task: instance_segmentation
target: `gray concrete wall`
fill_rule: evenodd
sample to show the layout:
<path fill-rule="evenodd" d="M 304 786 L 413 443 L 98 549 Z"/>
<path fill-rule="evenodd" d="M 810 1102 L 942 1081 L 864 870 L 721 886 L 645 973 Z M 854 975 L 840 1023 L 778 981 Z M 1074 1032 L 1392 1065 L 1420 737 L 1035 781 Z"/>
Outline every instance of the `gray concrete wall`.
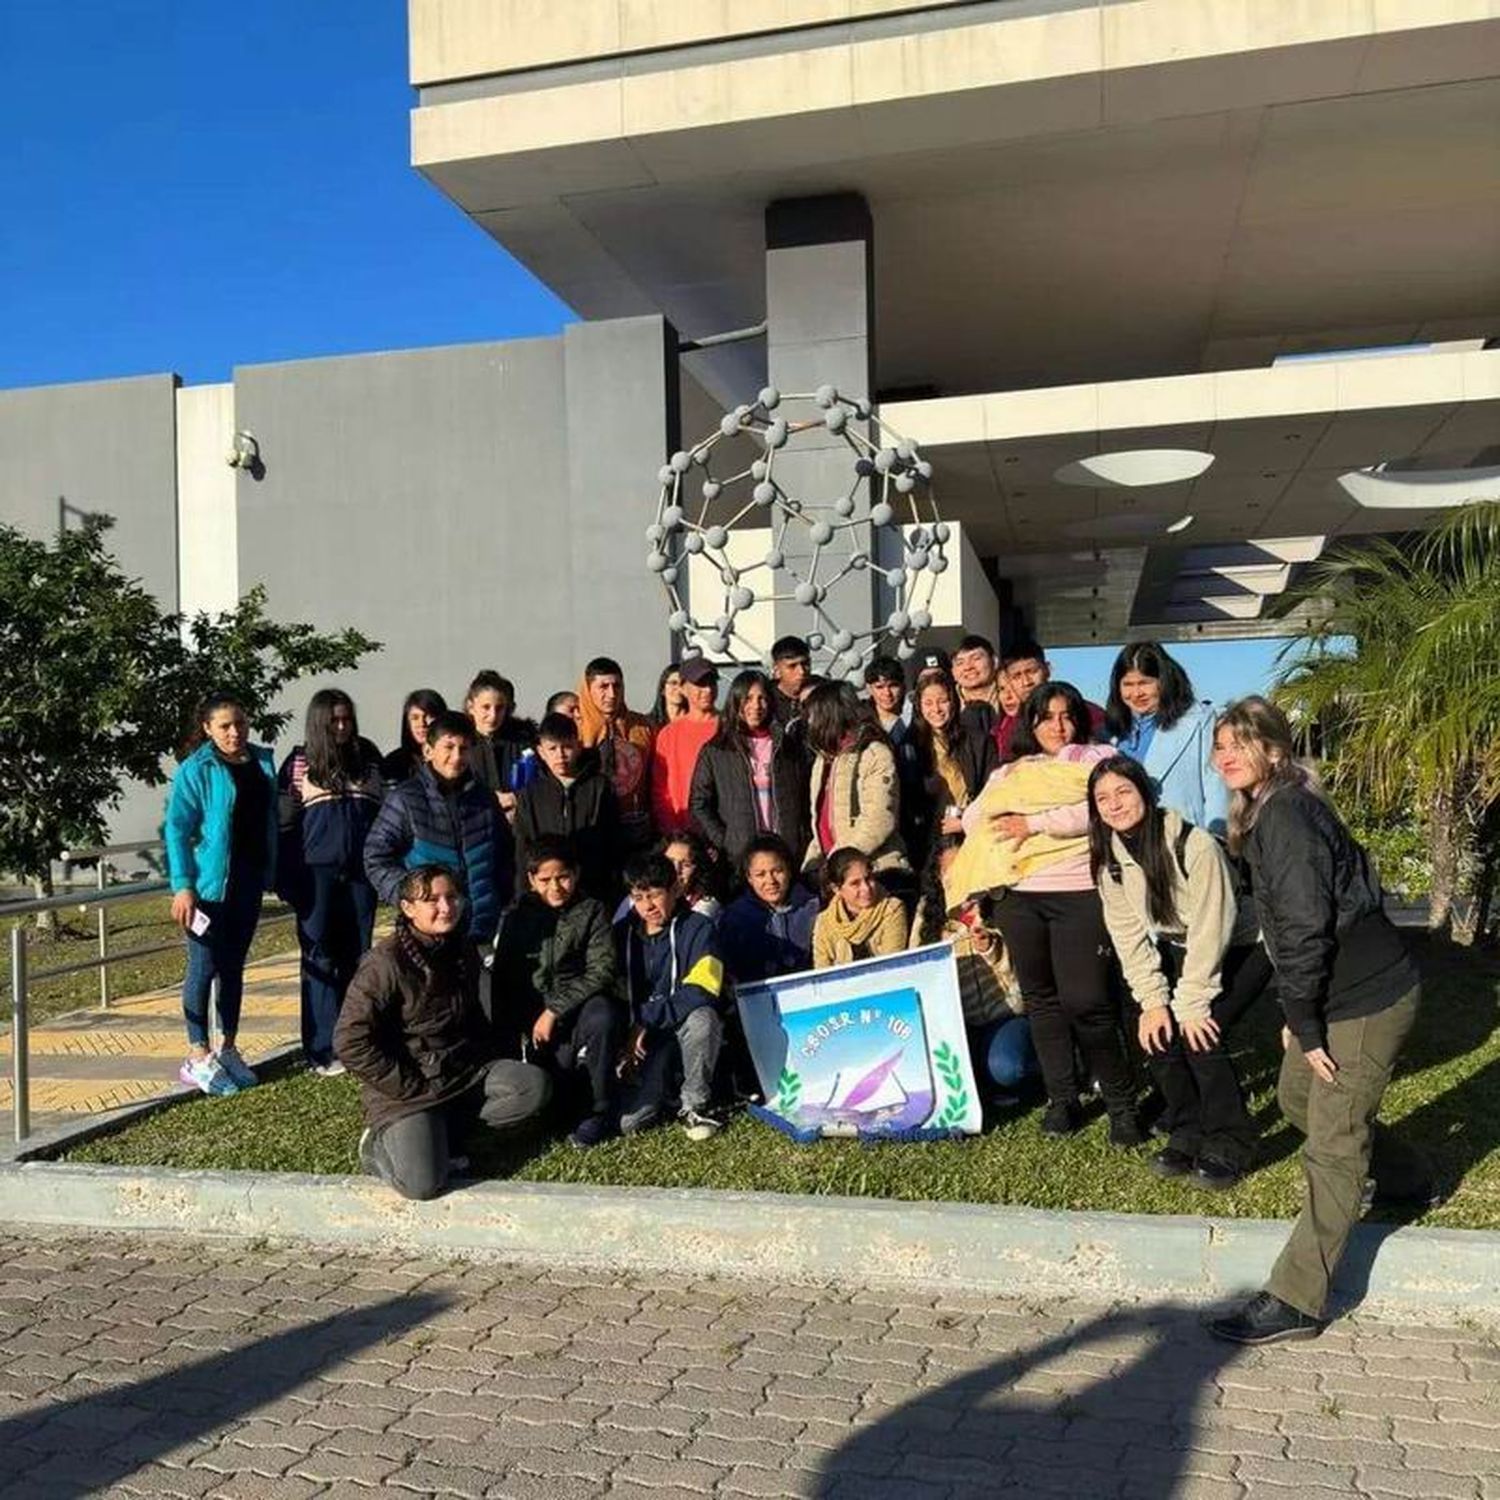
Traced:
<path fill-rule="evenodd" d="M 168 609 L 176 609 L 178 600 L 175 447 L 175 376 L 157 375 L 138 378 L 0 391 L 0 519 L 38 537 L 54 535 L 61 523 L 76 525 L 82 512 L 107 513 L 117 520 L 107 542 L 127 573 L 141 579 Z"/>
<path fill-rule="evenodd" d="M 586 657 L 607 651 L 623 660 L 633 698 L 644 705 L 669 646 L 664 609 L 645 566 L 643 532 L 654 496 L 655 472 L 670 448 L 667 331 L 658 317 L 570 327 L 562 337 L 240 368 L 236 371 L 235 421 L 258 439 L 265 475 L 237 477 L 239 588 L 265 583 L 274 615 L 331 628 L 352 625 L 385 642 L 385 649 L 339 682 L 356 696 L 363 730 L 385 749 L 394 743 L 401 699 L 412 686 L 435 686 L 456 705 L 475 669 L 494 666 L 515 680 L 522 712 L 538 713 L 547 694 L 575 682 Z M 299 710 L 318 683 L 308 680 L 289 695 Z"/>

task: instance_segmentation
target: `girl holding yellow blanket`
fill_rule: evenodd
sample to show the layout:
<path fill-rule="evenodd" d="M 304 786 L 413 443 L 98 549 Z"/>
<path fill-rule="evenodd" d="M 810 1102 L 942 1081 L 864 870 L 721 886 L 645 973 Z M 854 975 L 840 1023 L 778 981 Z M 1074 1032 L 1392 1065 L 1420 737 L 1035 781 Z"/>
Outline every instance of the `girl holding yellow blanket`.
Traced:
<path fill-rule="evenodd" d="M 1110 983 L 1111 948 L 1089 863 L 1087 783 L 1092 766 L 1113 754 L 1109 747 L 1089 744 L 1090 718 L 1083 697 L 1069 683 L 1047 682 L 1036 688 L 1023 705 L 1012 743 L 1013 760 L 996 771 L 963 816 L 966 841 L 944 884 L 950 911 L 979 892 L 991 892 L 994 919 L 1015 968 L 1049 1100 L 1041 1128 L 1048 1134 L 1067 1135 L 1081 1126 L 1075 1044 L 1100 1087 L 1109 1117 L 1111 1143 L 1134 1147 L 1145 1140 L 1134 1111 L 1132 1078 Z"/>

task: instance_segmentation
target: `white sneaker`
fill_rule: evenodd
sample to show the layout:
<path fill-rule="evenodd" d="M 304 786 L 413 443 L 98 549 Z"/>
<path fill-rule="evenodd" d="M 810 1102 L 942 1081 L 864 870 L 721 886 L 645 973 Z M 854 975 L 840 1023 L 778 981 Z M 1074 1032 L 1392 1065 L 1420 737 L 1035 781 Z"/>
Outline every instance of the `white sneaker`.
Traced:
<path fill-rule="evenodd" d="M 228 1073 L 211 1053 L 200 1059 L 187 1058 L 180 1067 L 178 1076 L 180 1081 L 212 1097 L 223 1097 L 237 1093 L 239 1089 Z"/>
<path fill-rule="evenodd" d="M 327 1064 L 314 1065 L 312 1070 L 319 1078 L 334 1078 L 344 1076 L 347 1070 L 344 1064 L 337 1059 Z"/>
<path fill-rule="evenodd" d="M 242 1057 L 236 1045 L 228 1044 L 220 1047 L 217 1054 L 218 1061 L 223 1070 L 227 1073 L 237 1089 L 248 1089 L 256 1086 L 259 1081 L 257 1076 Z"/>

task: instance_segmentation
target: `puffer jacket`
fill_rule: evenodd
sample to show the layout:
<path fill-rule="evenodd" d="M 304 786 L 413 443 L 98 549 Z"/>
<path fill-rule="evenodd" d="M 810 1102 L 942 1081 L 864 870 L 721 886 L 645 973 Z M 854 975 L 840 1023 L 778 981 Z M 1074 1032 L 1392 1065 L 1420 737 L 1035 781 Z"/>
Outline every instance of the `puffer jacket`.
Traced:
<path fill-rule="evenodd" d="M 596 995 L 617 995 L 618 973 L 614 933 L 608 912 L 600 902 L 585 895 L 559 911 L 529 892 L 505 915 L 495 944 L 493 1004 L 496 1028 L 507 1032 L 528 1029 L 544 1008 L 559 1016 L 568 1015 Z"/>
<path fill-rule="evenodd" d="M 870 858 L 872 868 L 878 872 L 910 870 L 906 849 L 898 827 L 900 798 L 895 760 L 891 747 L 883 738 L 858 748 L 841 751 L 830 760 L 817 755 L 811 767 L 809 814 L 812 830 L 803 869 L 819 866 L 826 855 L 818 843 L 818 811 L 825 780 L 831 777 L 830 795 L 834 840 L 832 848 L 857 847 Z"/>
<path fill-rule="evenodd" d="M 723 853 L 730 868 L 736 870 L 747 846 L 760 831 L 748 757 L 732 745 L 714 741 L 703 747 L 696 764 L 690 799 L 691 818 L 705 838 Z M 772 724 L 771 779 L 775 826 L 771 831 L 779 834 L 794 851 L 805 847 L 809 836 L 807 812 L 808 766 L 795 737 L 790 737 L 780 724 Z"/>
<path fill-rule="evenodd" d="M 359 1082 L 366 1121 L 373 1128 L 450 1101 L 475 1084 L 496 1051 L 478 996 L 481 962 L 475 944 L 464 938 L 450 960 L 420 967 L 403 948 L 399 935 L 379 941 L 364 957 L 347 990 L 335 1029 L 333 1050 Z M 421 951 L 414 938 L 406 939 L 413 951 Z"/>
<path fill-rule="evenodd" d="M 391 788 L 365 841 L 364 859 L 367 876 L 382 901 L 394 905 L 404 871 L 426 864 L 438 864 L 463 874 L 469 906 L 469 934 L 485 944 L 493 938 L 500 912 L 510 899 L 514 850 L 509 828 L 491 793 L 468 775 L 454 794 L 445 793 L 430 766 L 424 766 L 418 775 Z"/>
<path fill-rule="evenodd" d="M 1304 1050 L 1326 1047 L 1328 1022 L 1379 1013 L 1417 986 L 1419 976 L 1399 933 L 1384 914 L 1381 888 L 1363 848 L 1353 839 L 1331 806 L 1305 785 L 1278 786 L 1262 798 L 1243 848 L 1263 942 L 1276 972 L 1278 990 L 1286 1022 Z"/>

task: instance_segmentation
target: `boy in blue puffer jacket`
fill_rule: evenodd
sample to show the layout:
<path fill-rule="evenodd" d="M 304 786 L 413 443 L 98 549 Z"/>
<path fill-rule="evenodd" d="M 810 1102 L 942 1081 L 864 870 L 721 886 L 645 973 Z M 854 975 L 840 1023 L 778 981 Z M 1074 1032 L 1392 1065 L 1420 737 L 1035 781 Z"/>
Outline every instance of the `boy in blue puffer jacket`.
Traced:
<path fill-rule="evenodd" d="M 713 923 L 678 900 L 676 870 L 663 854 L 635 855 L 626 865 L 625 876 L 632 912 L 619 926 L 623 975 L 629 1004 L 631 1030 L 624 1061 L 625 1095 L 620 1129 L 630 1135 L 659 1121 L 680 1076 L 680 1118 L 689 1140 L 703 1141 L 717 1133 L 723 1122 L 711 1112 L 712 1085 L 723 1037 L 723 1019 L 719 1009 L 724 990 L 724 968 Z"/>
<path fill-rule="evenodd" d="M 468 716 L 450 711 L 437 715 L 428 726 L 423 765 L 418 775 L 391 788 L 364 842 L 365 871 L 381 900 L 394 905 L 403 873 L 418 866 L 439 865 L 458 872 L 463 878 L 468 903 L 468 934 L 483 947 L 494 939 L 500 914 L 511 898 L 514 856 L 510 829 L 492 794 L 473 777 L 468 763 L 475 731 Z"/>

